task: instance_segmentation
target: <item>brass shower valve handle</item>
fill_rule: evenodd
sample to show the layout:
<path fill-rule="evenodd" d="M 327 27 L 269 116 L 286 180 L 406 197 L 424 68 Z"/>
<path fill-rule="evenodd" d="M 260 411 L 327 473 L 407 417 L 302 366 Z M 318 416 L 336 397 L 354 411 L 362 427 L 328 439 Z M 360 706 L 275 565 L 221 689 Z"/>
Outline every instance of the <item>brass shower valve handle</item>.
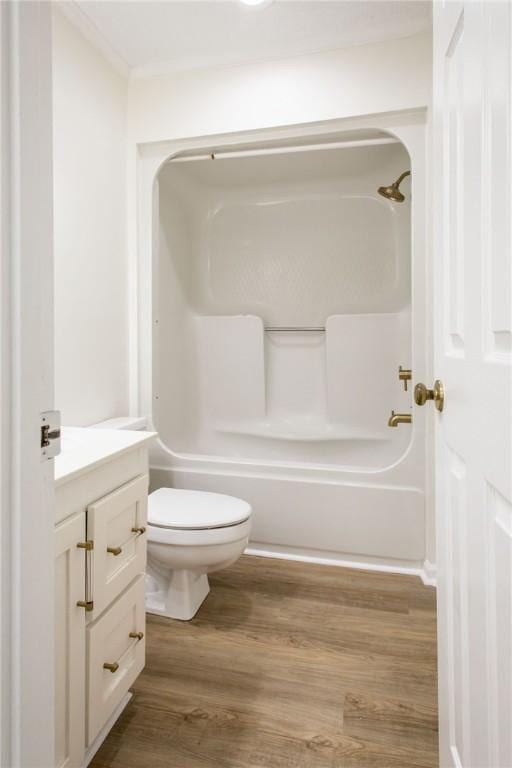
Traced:
<path fill-rule="evenodd" d="M 412 379 L 412 369 L 405 369 L 401 366 L 399 366 L 398 375 L 399 381 L 402 381 L 404 384 L 404 390 L 406 391 L 408 390 L 408 386 L 407 382 Z"/>

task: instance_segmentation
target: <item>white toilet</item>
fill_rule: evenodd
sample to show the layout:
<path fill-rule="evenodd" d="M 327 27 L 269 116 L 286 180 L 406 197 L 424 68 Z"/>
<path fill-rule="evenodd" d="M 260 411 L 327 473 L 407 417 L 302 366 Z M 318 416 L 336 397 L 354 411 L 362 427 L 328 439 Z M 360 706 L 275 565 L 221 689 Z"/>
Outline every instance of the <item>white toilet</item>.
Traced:
<path fill-rule="evenodd" d="M 160 488 L 149 495 L 148 510 L 148 557 L 146 583 L 146 612 L 183 620 L 191 620 L 210 591 L 207 574 L 224 568 L 235 562 L 242 554 L 248 542 L 251 525 L 251 506 L 245 501 L 224 494 L 166 488 Z"/>

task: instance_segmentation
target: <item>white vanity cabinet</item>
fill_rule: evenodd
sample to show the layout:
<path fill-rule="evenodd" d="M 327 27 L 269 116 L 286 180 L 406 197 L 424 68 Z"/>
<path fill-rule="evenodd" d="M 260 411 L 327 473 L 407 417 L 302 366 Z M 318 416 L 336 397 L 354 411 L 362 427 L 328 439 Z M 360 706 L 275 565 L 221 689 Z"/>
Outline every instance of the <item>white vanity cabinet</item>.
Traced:
<path fill-rule="evenodd" d="M 129 698 L 129 689 L 144 666 L 145 646 L 144 572 L 145 568 L 148 482 L 148 443 L 153 437 L 152 433 L 86 429 L 63 429 L 63 455 L 56 460 L 55 593 L 55 629 L 56 673 L 55 681 L 56 731 L 55 765 L 59 768 L 83 768 L 91 758 Z"/>

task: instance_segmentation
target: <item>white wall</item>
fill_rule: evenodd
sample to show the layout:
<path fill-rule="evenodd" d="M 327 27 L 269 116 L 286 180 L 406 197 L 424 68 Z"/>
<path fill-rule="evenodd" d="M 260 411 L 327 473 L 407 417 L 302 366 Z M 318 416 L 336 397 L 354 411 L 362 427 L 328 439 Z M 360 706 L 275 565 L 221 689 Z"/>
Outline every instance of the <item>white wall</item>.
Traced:
<path fill-rule="evenodd" d="M 126 244 L 126 134 L 127 82 L 58 10 L 54 9 L 53 49 L 54 101 L 55 287 L 55 317 L 56 407 L 61 409 L 64 424 L 85 425 L 128 412 L 128 274 Z"/>
<path fill-rule="evenodd" d="M 406 39 L 287 59 L 207 70 L 196 70 L 134 80 L 130 84 L 129 108 L 131 137 L 137 143 L 327 120 L 365 114 L 423 107 L 429 104 L 431 87 L 431 36 L 423 34 Z"/>

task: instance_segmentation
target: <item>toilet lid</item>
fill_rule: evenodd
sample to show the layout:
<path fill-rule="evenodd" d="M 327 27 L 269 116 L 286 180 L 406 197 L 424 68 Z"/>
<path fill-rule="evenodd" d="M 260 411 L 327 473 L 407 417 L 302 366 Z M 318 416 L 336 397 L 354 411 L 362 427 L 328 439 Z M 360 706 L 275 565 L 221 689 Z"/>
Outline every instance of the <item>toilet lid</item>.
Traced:
<path fill-rule="evenodd" d="M 251 515 L 251 506 L 246 502 L 237 498 L 221 494 L 197 491 L 166 488 L 160 488 L 149 495 L 148 506 L 148 521 L 150 525 L 166 528 L 196 530 L 232 526 L 246 521 Z"/>

